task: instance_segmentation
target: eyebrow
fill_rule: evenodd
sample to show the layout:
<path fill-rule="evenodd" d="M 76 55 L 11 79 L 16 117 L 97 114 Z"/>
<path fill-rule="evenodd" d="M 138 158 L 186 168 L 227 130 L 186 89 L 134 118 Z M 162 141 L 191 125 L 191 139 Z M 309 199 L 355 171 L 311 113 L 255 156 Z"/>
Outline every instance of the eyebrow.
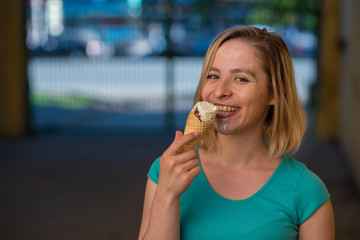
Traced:
<path fill-rule="evenodd" d="M 243 72 L 252 76 L 255 78 L 256 78 L 255 74 L 250 70 L 246 68 L 235 68 L 233 69 L 232 70 L 231 68 L 230 73 L 235 74 L 233 73 L 238 73 Z M 220 70 L 219 69 L 215 67 L 211 67 L 210 70 L 211 71 L 219 72 L 220 74 Z"/>

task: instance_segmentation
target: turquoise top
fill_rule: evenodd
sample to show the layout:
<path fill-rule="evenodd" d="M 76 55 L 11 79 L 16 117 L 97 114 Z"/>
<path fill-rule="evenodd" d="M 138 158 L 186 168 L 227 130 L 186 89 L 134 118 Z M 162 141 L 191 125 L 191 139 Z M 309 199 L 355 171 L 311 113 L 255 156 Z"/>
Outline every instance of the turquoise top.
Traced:
<path fill-rule="evenodd" d="M 270 239 L 279 240 L 292 240 L 297 239 L 299 225 L 307 219 L 321 206 L 328 200 L 330 196 L 324 184 L 319 177 L 306 168 L 304 164 L 293 159 L 283 156 L 279 165 L 271 177 L 264 186 L 249 198 L 242 200 L 232 200 L 224 198 L 215 192 L 209 184 L 203 171 L 196 177 L 186 192 L 181 195 L 180 200 L 180 231 L 181 239 L 188 240 L 230 240 L 235 239 L 258 240 Z M 154 161 L 147 176 L 157 184 L 160 170 L 159 164 L 160 157 Z"/>

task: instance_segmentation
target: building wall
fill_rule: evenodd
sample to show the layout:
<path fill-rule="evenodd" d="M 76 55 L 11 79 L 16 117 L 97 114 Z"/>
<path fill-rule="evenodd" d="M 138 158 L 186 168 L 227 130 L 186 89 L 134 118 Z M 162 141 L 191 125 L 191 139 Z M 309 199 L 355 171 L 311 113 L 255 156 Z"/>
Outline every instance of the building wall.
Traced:
<path fill-rule="evenodd" d="M 341 67 L 339 79 L 340 85 L 340 140 L 350 159 L 357 181 L 360 190 L 360 43 L 360 1 L 356 0 L 343 0 L 341 8 L 341 26 L 340 34 L 342 38 L 343 45 L 343 49 L 341 57 Z"/>

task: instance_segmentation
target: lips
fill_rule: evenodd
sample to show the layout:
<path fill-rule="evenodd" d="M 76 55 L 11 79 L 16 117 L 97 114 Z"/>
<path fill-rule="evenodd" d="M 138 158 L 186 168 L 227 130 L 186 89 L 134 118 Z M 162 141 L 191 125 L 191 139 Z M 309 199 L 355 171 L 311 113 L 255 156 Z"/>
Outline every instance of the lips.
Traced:
<path fill-rule="evenodd" d="M 216 105 L 218 108 L 218 113 L 216 115 L 217 118 L 226 118 L 230 117 L 236 113 L 240 108 L 238 107 L 223 105 Z"/>

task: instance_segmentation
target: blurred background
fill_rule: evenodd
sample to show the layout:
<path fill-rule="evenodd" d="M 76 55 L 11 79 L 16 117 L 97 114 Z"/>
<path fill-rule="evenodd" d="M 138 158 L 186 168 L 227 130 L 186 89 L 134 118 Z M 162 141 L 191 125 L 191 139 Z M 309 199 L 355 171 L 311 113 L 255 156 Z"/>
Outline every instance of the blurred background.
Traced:
<path fill-rule="evenodd" d="M 291 1 L 273 0 L 20 0 L 0 2 L 0 230 L 0 239 L 137 239 L 147 172 L 153 160 L 163 152 L 171 142 L 176 129 L 183 130 L 200 75 L 204 56 L 209 45 L 217 34 L 228 28 L 239 25 L 251 25 L 277 32 L 284 38 L 293 56 L 298 90 L 308 114 L 308 129 L 301 149 L 295 156 L 323 179 L 331 194 L 335 212 L 337 239 L 360 239 L 359 219 L 360 213 L 360 89 L 359 54 L 360 30 L 359 21 L 360 2 L 355 0 L 295 0 Z"/>

